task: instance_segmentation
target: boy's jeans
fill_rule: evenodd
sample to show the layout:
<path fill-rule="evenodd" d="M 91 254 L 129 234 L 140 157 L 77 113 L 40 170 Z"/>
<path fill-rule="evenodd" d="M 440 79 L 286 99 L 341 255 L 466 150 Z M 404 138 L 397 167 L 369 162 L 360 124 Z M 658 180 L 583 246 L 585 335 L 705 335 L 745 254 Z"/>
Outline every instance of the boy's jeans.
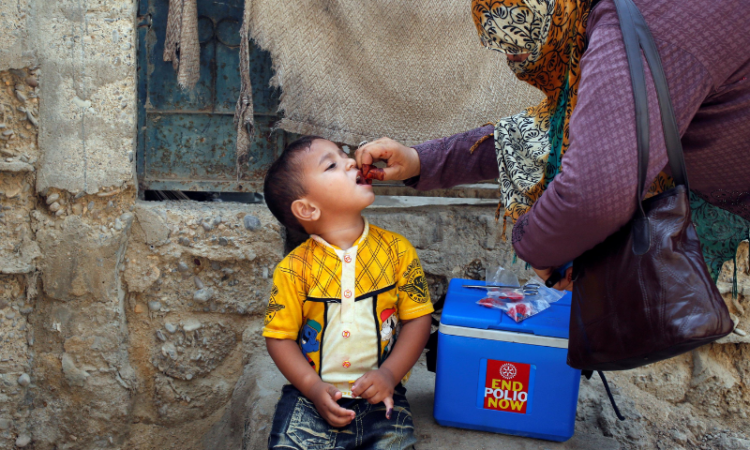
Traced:
<path fill-rule="evenodd" d="M 281 398 L 276 406 L 268 449 L 321 450 L 340 450 L 351 449 L 374 450 L 400 450 L 411 449 L 416 440 L 413 431 L 413 423 L 409 405 L 405 395 L 406 389 L 400 384 L 394 390 L 394 409 L 390 420 L 385 418 L 385 407 L 383 403 L 372 405 L 363 399 L 342 399 L 338 402 L 342 407 L 356 411 L 355 419 L 348 425 L 342 428 L 337 428 L 330 425 L 318 413 L 313 403 L 306 398 L 292 385 L 284 386 Z"/>

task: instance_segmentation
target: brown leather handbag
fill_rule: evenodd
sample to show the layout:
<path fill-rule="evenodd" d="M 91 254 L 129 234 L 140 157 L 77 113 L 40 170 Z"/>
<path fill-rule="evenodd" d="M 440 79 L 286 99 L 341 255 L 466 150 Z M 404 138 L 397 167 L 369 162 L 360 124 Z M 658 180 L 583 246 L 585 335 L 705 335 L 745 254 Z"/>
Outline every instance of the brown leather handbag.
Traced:
<path fill-rule="evenodd" d="M 688 183 L 679 133 L 660 57 L 649 28 L 632 0 L 615 0 L 628 60 L 635 103 L 637 128 L 638 170 L 637 210 L 632 221 L 603 242 L 574 261 L 574 280 L 568 353 L 568 365 L 583 370 L 619 370 L 630 369 L 672 357 L 723 337 L 732 331 L 733 325 L 726 306 L 707 269 L 696 232 L 691 220 Z M 656 88 L 671 171 L 676 187 L 643 201 L 649 155 L 649 123 L 646 85 L 641 49 L 651 70 Z"/>

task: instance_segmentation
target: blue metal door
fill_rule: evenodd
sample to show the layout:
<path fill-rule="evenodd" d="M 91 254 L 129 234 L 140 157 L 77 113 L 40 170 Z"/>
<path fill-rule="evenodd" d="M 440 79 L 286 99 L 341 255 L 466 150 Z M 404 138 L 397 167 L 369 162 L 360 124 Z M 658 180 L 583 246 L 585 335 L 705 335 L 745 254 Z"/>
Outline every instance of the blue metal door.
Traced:
<path fill-rule="evenodd" d="M 199 38 L 201 48 L 200 79 L 193 90 L 180 90 L 171 62 L 163 62 L 163 55 L 169 0 L 141 0 L 139 5 L 138 64 L 138 93 L 139 97 L 137 169 L 140 191 L 153 190 L 261 192 L 264 173 L 292 136 L 280 130 L 271 133 L 272 126 L 280 119 L 277 113 L 279 91 L 268 86 L 272 75 L 270 55 L 251 44 L 250 61 L 254 105 L 255 139 L 251 146 L 249 163 L 243 167 L 239 181 L 236 174 L 235 157 L 236 130 L 233 124 L 233 115 L 240 88 L 239 67 L 240 28 L 245 0 L 198 0 Z"/>

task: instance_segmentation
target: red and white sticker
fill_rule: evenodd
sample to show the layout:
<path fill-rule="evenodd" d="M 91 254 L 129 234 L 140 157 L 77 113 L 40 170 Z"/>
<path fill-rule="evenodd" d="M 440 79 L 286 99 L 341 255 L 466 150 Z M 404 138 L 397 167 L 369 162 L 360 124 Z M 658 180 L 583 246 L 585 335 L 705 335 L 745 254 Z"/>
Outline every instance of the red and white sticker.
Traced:
<path fill-rule="evenodd" d="M 501 411 L 526 414 L 529 397 L 529 384 L 531 368 L 529 364 L 492 360 L 488 359 L 484 395 L 484 408 Z"/>

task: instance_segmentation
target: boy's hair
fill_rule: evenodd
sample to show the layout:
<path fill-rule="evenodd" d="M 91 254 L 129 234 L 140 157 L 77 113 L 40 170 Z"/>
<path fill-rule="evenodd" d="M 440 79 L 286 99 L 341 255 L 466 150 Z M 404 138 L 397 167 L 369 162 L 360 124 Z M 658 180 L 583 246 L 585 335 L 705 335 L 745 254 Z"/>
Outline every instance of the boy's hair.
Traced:
<path fill-rule="evenodd" d="M 309 150 L 314 140 L 325 138 L 317 136 L 303 136 L 287 146 L 281 155 L 271 166 L 266 175 L 264 183 L 264 195 L 266 204 L 273 215 L 286 227 L 295 231 L 308 234 L 292 212 L 291 206 L 294 201 L 304 197 L 306 193 L 303 185 L 302 168 L 297 159 L 299 153 L 305 150 Z"/>

